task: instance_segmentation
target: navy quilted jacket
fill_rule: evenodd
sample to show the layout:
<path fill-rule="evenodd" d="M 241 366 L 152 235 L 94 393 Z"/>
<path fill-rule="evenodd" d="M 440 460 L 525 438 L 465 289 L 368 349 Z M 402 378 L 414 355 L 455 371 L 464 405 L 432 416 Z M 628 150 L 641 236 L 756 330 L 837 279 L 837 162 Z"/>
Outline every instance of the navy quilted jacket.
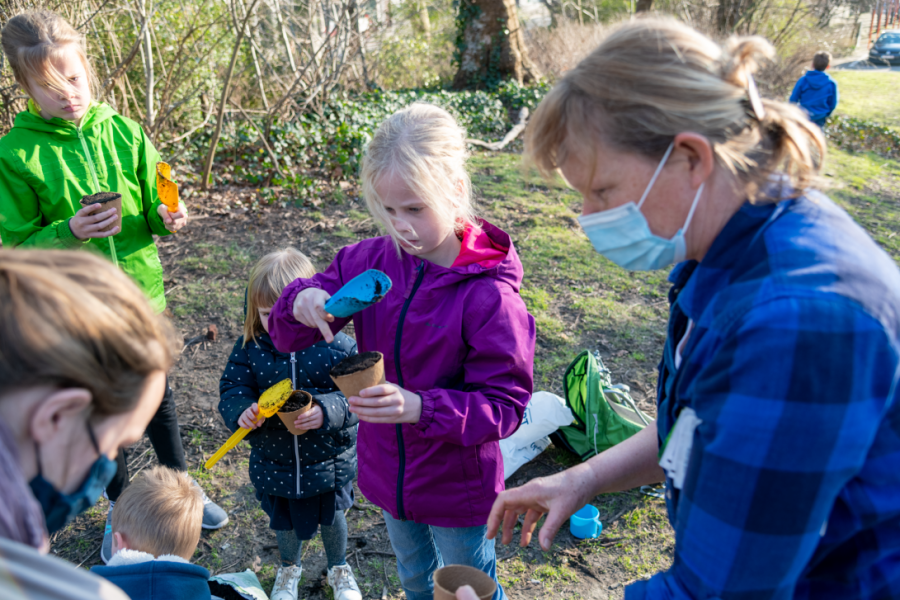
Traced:
<path fill-rule="evenodd" d="M 357 466 L 356 450 L 357 416 L 349 412 L 347 402 L 329 377 L 329 370 L 346 357 L 357 353 L 355 340 L 340 333 L 330 345 L 323 341 L 295 353 L 296 365 L 295 389 L 308 391 L 323 410 L 324 420 L 322 428 L 297 436 L 291 434 L 277 416 L 267 419 L 261 427 L 251 432 L 246 439 L 251 443 L 250 473 L 251 481 L 259 492 L 287 498 L 307 498 L 343 488 L 355 478 Z M 243 337 L 238 339 L 221 378 L 219 410 L 227 426 L 233 431 L 239 429 L 238 418 L 270 386 L 291 376 L 291 354 L 278 352 L 267 334 L 263 333 L 243 347 Z"/>

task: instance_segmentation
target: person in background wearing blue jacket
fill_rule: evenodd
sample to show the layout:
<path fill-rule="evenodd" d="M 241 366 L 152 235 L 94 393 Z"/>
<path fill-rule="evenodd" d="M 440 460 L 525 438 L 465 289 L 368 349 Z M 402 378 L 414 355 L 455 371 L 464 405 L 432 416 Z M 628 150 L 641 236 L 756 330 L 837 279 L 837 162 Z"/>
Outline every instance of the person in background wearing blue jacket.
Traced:
<path fill-rule="evenodd" d="M 124 490 L 113 508 L 112 521 L 112 555 L 107 566 L 94 566 L 91 571 L 117 585 L 133 600 L 150 600 L 162 598 L 174 600 L 210 600 L 209 570 L 189 562 L 200 540 L 204 501 L 201 489 L 194 485 L 189 475 L 161 466 L 157 466 L 141 474 Z"/>
<path fill-rule="evenodd" d="M 835 109 L 838 102 L 838 91 L 836 82 L 824 71 L 829 68 L 832 56 L 828 52 L 820 51 L 815 54 L 812 62 L 813 70 L 809 70 L 796 84 L 790 97 L 790 102 L 798 104 L 809 114 L 810 120 L 822 127 Z"/>
<path fill-rule="evenodd" d="M 303 540 L 313 539 L 320 525 L 327 562 L 327 577 L 335 600 L 361 600 L 362 596 L 346 558 L 347 524 L 344 512 L 354 503 L 353 481 L 357 470 L 356 441 L 358 417 L 350 412 L 347 400 L 338 390 L 329 374 L 332 367 L 357 352 L 356 341 L 344 334 L 338 334 L 331 343 L 322 341 L 297 352 L 283 353 L 276 350 L 269 335 L 269 313 L 285 287 L 298 278 L 310 278 L 317 272 L 306 256 L 291 247 L 265 255 L 251 270 L 248 286 L 244 335 L 237 340 L 221 378 L 219 410 L 227 426 L 234 432 L 241 426 L 252 430 L 246 437 L 252 447 L 249 472 L 262 508 L 270 518 L 270 527 L 275 532 L 281 560 L 270 600 L 297 600 L 297 590 L 301 577 L 300 560 Z M 293 425 L 307 433 L 294 436 L 278 417 L 260 419 L 257 401 L 262 392 L 290 376 L 294 390 L 304 390 L 313 396 L 314 407 L 298 416 Z"/>

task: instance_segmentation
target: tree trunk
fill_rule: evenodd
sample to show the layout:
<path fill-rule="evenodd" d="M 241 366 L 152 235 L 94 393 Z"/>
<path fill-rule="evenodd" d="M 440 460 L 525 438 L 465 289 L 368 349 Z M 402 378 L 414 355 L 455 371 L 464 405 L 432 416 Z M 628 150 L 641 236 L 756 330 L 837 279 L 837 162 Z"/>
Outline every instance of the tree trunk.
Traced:
<path fill-rule="evenodd" d="M 457 33 L 458 69 L 453 82 L 454 89 L 490 88 L 507 79 L 514 79 L 519 83 L 531 83 L 540 78 L 540 74 L 528 57 L 523 35 L 518 18 L 514 0 L 461 0 L 457 20 Z"/>
<path fill-rule="evenodd" d="M 635 8 L 636 13 L 644 12 L 648 12 L 652 10 L 652 6 L 653 0 L 637 0 Z"/>

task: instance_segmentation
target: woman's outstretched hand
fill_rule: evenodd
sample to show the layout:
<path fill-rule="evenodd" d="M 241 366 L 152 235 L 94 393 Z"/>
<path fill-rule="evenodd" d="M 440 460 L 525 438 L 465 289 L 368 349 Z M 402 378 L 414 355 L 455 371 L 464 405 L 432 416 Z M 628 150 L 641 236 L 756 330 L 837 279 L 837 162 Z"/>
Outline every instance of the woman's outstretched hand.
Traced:
<path fill-rule="evenodd" d="M 541 516 L 548 515 L 539 533 L 539 543 L 543 550 L 548 551 L 552 544 L 554 536 L 569 517 L 593 498 L 594 494 L 590 483 L 592 479 L 591 470 L 585 463 L 551 476 L 535 479 L 520 487 L 507 490 L 500 493 L 493 506 L 488 519 L 487 539 L 493 539 L 502 527 L 502 544 L 509 544 L 512 540 L 514 527 L 518 520 L 519 515 L 526 515 L 522 527 L 520 545 L 525 548 L 530 542 L 534 531 Z"/>
<path fill-rule="evenodd" d="M 373 423 L 417 423 L 421 417 L 422 407 L 422 398 L 417 394 L 390 383 L 370 387 L 361 391 L 359 396 L 353 396 L 348 399 L 350 406 L 350 412 L 358 415 L 361 420 Z"/>
<path fill-rule="evenodd" d="M 293 316 L 299 322 L 309 327 L 318 328 L 326 342 L 331 343 L 335 339 L 328 323 L 334 322 L 334 316 L 326 312 L 324 308 L 325 303 L 332 296 L 323 290 L 311 287 L 303 290 L 296 295 L 293 306 Z"/>
<path fill-rule="evenodd" d="M 525 514 L 520 543 L 523 547 L 529 544 L 538 521 L 543 514 L 548 515 L 539 535 L 540 546 L 546 551 L 550 549 L 555 534 L 568 518 L 598 494 L 625 490 L 664 480 L 665 475 L 658 463 L 657 422 L 653 421 L 640 432 L 585 462 L 551 476 L 533 480 L 523 486 L 501 492 L 494 504 L 488 519 L 487 539 L 493 539 L 502 526 L 502 544 L 512 542 L 513 529 L 520 515 Z"/>

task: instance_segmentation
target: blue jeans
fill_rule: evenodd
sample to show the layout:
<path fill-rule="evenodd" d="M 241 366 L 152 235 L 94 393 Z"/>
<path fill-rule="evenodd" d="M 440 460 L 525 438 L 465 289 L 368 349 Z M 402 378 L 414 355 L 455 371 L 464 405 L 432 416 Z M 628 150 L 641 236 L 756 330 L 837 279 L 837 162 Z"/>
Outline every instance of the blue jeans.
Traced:
<path fill-rule="evenodd" d="M 383 511 L 388 533 L 396 555 L 399 575 L 407 600 L 433 600 L 433 572 L 446 564 L 457 564 L 471 566 L 482 570 L 499 583 L 492 600 L 506 600 L 506 596 L 497 579 L 495 545 L 494 540 L 485 539 L 487 526 L 451 528 L 433 526 L 407 521 L 398 521 Z"/>

